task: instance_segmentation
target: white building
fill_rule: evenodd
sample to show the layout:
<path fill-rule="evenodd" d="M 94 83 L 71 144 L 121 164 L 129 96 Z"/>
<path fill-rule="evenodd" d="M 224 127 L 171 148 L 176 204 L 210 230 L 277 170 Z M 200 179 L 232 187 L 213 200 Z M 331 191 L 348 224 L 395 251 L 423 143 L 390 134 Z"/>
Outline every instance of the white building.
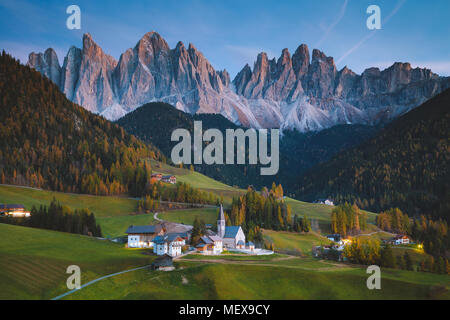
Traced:
<path fill-rule="evenodd" d="M 25 207 L 23 205 L 19 204 L 0 204 L 0 214 L 11 216 L 16 218 L 23 217 L 30 217 L 31 213 L 29 211 L 25 211 Z"/>
<path fill-rule="evenodd" d="M 334 206 L 334 202 L 332 200 L 328 199 L 319 199 L 313 202 L 315 203 L 324 204 L 330 206 Z"/>
<path fill-rule="evenodd" d="M 31 213 L 27 211 L 11 211 L 7 213 L 7 215 L 18 218 L 19 217 L 30 217 Z"/>
<path fill-rule="evenodd" d="M 128 235 L 128 248 L 149 248 L 153 247 L 153 240 L 156 236 L 164 234 L 164 229 L 159 225 L 135 226 L 131 225 L 126 231 Z"/>
<path fill-rule="evenodd" d="M 404 235 L 397 235 L 397 236 L 393 238 L 392 243 L 396 245 L 407 244 L 411 243 L 410 242 L 410 240 L 408 236 Z"/>
<path fill-rule="evenodd" d="M 218 236 L 223 239 L 223 247 L 228 248 L 237 248 L 239 244 L 243 243 L 245 248 L 245 235 L 241 227 L 242 226 L 225 226 L 225 217 L 223 211 L 223 207 L 221 204 L 217 224 Z"/>
<path fill-rule="evenodd" d="M 327 239 L 328 239 L 334 242 L 339 245 L 343 245 L 344 243 L 340 234 L 333 234 L 331 235 L 327 235 Z"/>
<path fill-rule="evenodd" d="M 186 244 L 184 238 L 177 233 L 170 233 L 155 237 L 153 240 L 154 246 L 153 244 L 154 253 L 160 256 L 166 254 L 167 254 L 173 257 L 181 255 L 182 251 L 182 247 Z"/>
<path fill-rule="evenodd" d="M 211 235 L 213 236 L 204 236 L 200 238 L 200 241 L 197 247 L 198 252 L 208 255 L 217 255 L 222 253 L 223 251 L 223 239 L 218 236 Z"/>

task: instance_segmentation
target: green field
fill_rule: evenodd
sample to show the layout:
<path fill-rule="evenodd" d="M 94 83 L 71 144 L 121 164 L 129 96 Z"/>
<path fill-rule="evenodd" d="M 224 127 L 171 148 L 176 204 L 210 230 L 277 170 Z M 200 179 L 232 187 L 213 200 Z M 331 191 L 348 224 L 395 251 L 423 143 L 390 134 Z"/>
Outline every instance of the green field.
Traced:
<path fill-rule="evenodd" d="M 278 252 L 284 252 L 292 254 L 302 255 L 306 255 L 310 254 L 313 246 L 319 245 L 323 245 L 331 243 L 328 239 L 314 232 L 311 232 L 307 234 L 303 234 L 291 232 L 277 231 L 267 230 L 263 230 L 263 235 L 266 242 L 274 243 L 274 250 Z"/>
<path fill-rule="evenodd" d="M 19 203 L 24 205 L 27 210 L 31 210 L 31 206 L 49 205 L 53 198 L 54 198 L 63 204 L 73 209 L 78 209 L 87 208 L 94 212 L 96 217 L 107 217 L 125 215 L 136 211 L 137 207 L 137 200 L 130 199 L 122 197 L 98 196 L 75 194 L 56 192 L 17 186 L 0 185 L 0 203 Z"/>
<path fill-rule="evenodd" d="M 152 256 L 144 255 L 142 250 L 125 249 L 124 245 L 85 236 L 32 228 L 0 224 L 0 233 L 2 237 L 0 244 L 0 299 L 48 299 L 65 292 L 68 290 L 65 284 L 68 276 L 65 271 L 69 265 L 78 265 L 81 269 L 83 283 L 99 277 L 105 275 L 139 266 L 150 264 L 153 258 Z"/>
<path fill-rule="evenodd" d="M 233 263 L 229 264 L 211 263 L 205 264 L 184 262 L 182 268 L 172 272 L 162 272 L 146 270 L 139 270 L 107 279 L 69 295 L 65 299 L 187 299 L 247 299 L 431 299 L 449 299 L 448 282 L 448 277 L 431 274 L 422 274 L 416 278 L 417 273 L 405 271 L 388 271 L 382 281 L 382 290 L 368 290 L 366 286 L 367 275 L 363 269 L 353 268 L 341 268 L 318 270 L 307 270 L 300 265 L 291 265 L 269 266 L 262 264 L 245 264 Z"/>
<path fill-rule="evenodd" d="M 319 204 L 311 203 L 304 202 L 290 198 L 286 198 L 286 202 L 291 206 L 292 210 L 292 215 L 298 214 L 299 216 L 303 216 L 305 213 L 307 217 L 311 219 L 317 219 L 320 223 L 322 222 L 329 223 L 331 219 L 330 218 L 331 211 L 334 207 L 323 204 Z M 368 223 L 375 223 L 376 214 L 371 212 L 366 211 L 368 216 Z"/>
<path fill-rule="evenodd" d="M 154 224 L 153 214 L 139 215 L 134 214 L 137 207 L 137 200 L 121 197 L 98 196 L 75 194 L 71 194 L 34 189 L 25 187 L 0 185 L 0 203 L 19 203 L 25 206 L 27 210 L 31 210 L 31 206 L 48 205 L 54 198 L 64 205 L 74 209 L 88 208 L 95 214 L 96 218 L 102 229 L 103 236 L 108 237 L 115 237 L 123 235 L 129 225 Z"/>
<path fill-rule="evenodd" d="M 272 256 L 225 255 L 217 257 L 204 257 L 212 262 L 200 262 L 196 255 L 190 255 L 177 262 L 178 270 L 171 272 L 152 271 L 148 268 L 134 271 L 102 280 L 69 295 L 64 299 L 281 299 L 449 299 L 450 276 L 387 269 L 382 271 L 382 290 L 367 290 L 366 285 L 367 274 L 364 269 L 352 266 L 308 258 L 289 257 L 277 254 Z M 143 254 L 145 250 L 126 249 L 123 245 L 84 236 L 45 230 L 0 224 L 0 231 L 4 238 L 0 246 L 0 299 L 48 299 L 68 291 L 65 285 L 68 276 L 65 272 L 68 265 L 79 265 L 82 272 L 82 284 L 105 275 L 150 264 L 155 256 Z"/>
<path fill-rule="evenodd" d="M 103 217 L 97 218 L 97 221 L 100 225 L 102 229 L 102 233 L 104 237 L 112 238 L 124 235 L 127 228 L 131 225 L 151 225 L 156 222 L 153 217 L 153 212 L 148 214 L 126 215 L 122 216 L 108 217 Z"/>
<path fill-rule="evenodd" d="M 218 208 L 196 208 L 194 209 L 188 209 L 169 211 L 162 212 L 158 214 L 158 218 L 169 221 L 174 222 L 185 224 L 192 225 L 196 217 L 203 219 L 206 224 L 210 224 L 217 225 Z"/>

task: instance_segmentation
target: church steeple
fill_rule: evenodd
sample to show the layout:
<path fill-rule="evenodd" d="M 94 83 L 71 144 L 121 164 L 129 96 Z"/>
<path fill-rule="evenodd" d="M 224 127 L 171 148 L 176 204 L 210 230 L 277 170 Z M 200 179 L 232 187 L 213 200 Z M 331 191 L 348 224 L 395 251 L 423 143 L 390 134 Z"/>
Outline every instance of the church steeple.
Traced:
<path fill-rule="evenodd" d="M 221 203 L 217 223 L 217 233 L 219 237 L 223 238 L 225 233 L 225 218 L 222 205 Z"/>

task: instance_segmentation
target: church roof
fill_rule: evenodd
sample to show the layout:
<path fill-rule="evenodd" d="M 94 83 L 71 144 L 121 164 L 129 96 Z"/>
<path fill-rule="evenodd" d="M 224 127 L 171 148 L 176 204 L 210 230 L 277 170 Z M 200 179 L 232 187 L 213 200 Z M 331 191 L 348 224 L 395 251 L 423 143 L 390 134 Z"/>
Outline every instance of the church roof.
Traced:
<path fill-rule="evenodd" d="M 218 220 L 223 220 L 225 221 L 224 213 L 223 211 L 223 207 L 221 203 L 220 208 L 219 214 L 218 216 Z"/>
<path fill-rule="evenodd" d="M 226 226 L 225 229 L 225 233 L 223 238 L 235 238 L 240 228 L 240 226 Z"/>

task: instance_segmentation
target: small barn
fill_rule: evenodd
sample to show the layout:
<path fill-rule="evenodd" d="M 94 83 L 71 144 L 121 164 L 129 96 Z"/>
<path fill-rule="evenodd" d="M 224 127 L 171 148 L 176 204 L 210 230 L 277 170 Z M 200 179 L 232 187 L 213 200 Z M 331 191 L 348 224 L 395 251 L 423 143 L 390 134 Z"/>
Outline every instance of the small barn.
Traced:
<path fill-rule="evenodd" d="M 155 259 L 151 266 L 152 270 L 167 271 L 171 271 L 175 269 L 174 265 L 173 264 L 173 260 L 171 256 L 167 254 L 164 255 L 159 257 Z"/>

